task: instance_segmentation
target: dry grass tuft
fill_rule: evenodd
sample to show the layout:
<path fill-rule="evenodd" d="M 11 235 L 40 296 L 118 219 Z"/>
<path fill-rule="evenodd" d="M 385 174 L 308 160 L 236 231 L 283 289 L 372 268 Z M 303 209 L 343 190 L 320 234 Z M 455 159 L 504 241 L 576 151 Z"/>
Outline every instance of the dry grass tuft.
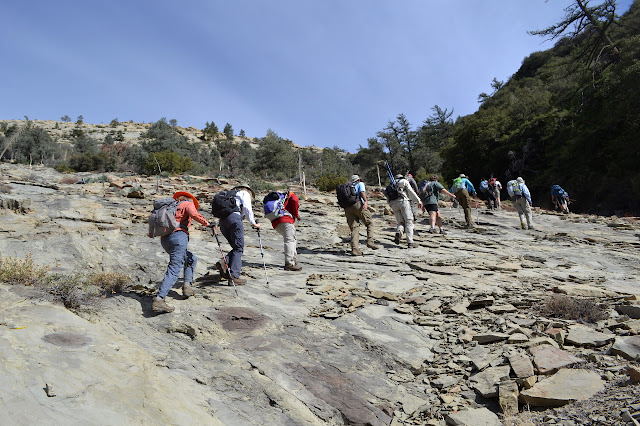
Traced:
<path fill-rule="evenodd" d="M 78 180 L 78 178 L 70 176 L 65 176 L 67 177 L 63 177 L 60 182 L 62 184 L 75 184 Z"/>
<path fill-rule="evenodd" d="M 75 273 L 71 274 L 51 274 L 49 266 L 43 267 L 35 264 L 30 253 L 23 259 L 15 257 L 0 258 L 0 282 L 17 285 L 31 286 L 37 289 L 38 293 L 45 299 L 63 303 L 65 307 L 73 309 L 83 309 L 96 308 L 99 304 L 103 295 L 128 291 L 131 280 L 128 275 L 112 272 L 105 272 L 90 274 Z"/>
<path fill-rule="evenodd" d="M 592 299 L 579 299 L 564 295 L 555 294 L 546 298 L 540 308 L 540 314 L 547 317 L 553 317 L 579 321 L 583 322 L 594 323 L 605 318 L 605 315 L 601 308 Z"/>
<path fill-rule="evenodd" d="M 106 294 L 122 293 L 128 291 L 131 283 L 131 279 L 129 275 L 113 272 L 101 272 L 99 273 L 94 273 L 87 276 L 87 282 L 92 285 L 102 290 Z"/>

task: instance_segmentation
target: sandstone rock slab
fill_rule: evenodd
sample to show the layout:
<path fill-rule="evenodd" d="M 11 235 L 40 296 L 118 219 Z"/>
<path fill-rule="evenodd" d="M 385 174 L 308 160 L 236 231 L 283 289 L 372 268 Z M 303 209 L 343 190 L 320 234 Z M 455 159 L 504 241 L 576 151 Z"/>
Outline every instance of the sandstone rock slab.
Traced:
<path fill-rule="evenodd" d="M 640 357 L 640 335 L 634 335 L 636 336 L 620 337 L 616 338 L 613 345 L 611 349 L 612 354 L 621 356 L 629 360 L 633 360 Z"/>
<path fill-rule="evenodd" d="M 604 346 L 615 338 L 615 335 L 606 333 L 599 332 L 590 327 L 579 324 L 574 324 L 569 327 L 569 332 L 565 340 L 569 344 L 577 346 L 596 347 Z"/>
<path fill-rule="evenodd" d="M 591 398 L 595 394 L 604 389 L 604 382 L 598 373 L 592 371 L 575 369 L 561 369 L 554 375 L 537 383 L 531 388 L 520 393 L 520 399 L 524 402 L 532 406 L 547 407 L 558 407 L 573 401 L 579 401 Z"/>
<path fill-rule="evenodd" d="M 472 387 L 481 395 L 486 398 L 498 397 L 498 386 L 501 380 L 509 377 L 510 370 L 510 366 L 506 365 L 504 366 L 490 367 L 481 372 L 474 375 L 469 378 L 469 381 Z"/>
<path fill-rule="evenodd" d="M 448 414 L 445 419 L 448 425 L 459 426 L 475 426 L 479 425 L 490 426 L 498 426 L 502 424 L 496 414 L 486 408 L 482 407 L 483 408 L 470 409 L 454 413 Z"/>
<path fill-rule="evenodd" d="M 534 358 L 534 363 L 540 374 L 550 374 L 561 368 L 570 366 L 579 363 L 585 362 L 585 360 L 574 356 L 570 353 L 564 350 L 547 345 L 542 345 L 529 349 Z"/>

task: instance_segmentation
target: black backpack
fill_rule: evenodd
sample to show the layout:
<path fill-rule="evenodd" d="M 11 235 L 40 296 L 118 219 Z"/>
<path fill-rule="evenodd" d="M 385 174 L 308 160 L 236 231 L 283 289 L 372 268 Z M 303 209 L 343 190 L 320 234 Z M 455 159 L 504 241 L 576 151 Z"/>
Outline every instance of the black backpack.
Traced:
<path fill-rule="evenodd" d="M 211 202 L 212 212 L 213 215 L 218 218 L 225 218 L 234 212 L 238 212 L 240 211 L 236 203 L 235 197 L 237 192 L 236 190 L 232 190 L 228 191 L 222 191 L 214 195 L 213 201 Z"/>
<path fill-rule="evenodd" d="M 358 200 L 357 192 L 354 185 L 349 182 L 338 185 L 336 188 L 338 203 L 342 208 L 346 208 L 351 206 L 355 204 Z"/>
<path fill-rule="evenodd" d="M 393 181 L 395 182 L 392 182 L 386 187 L 385 192 L 386 195 L 389 200 L 394 200 L 398 198 L 399 194 L 397 186 L 397 181 Z"/>

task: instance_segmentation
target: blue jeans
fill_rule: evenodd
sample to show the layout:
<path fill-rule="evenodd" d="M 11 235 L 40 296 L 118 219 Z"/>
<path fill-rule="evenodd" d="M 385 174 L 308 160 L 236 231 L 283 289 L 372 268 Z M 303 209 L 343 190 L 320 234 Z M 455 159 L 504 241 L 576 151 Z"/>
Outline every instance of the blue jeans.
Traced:
<path fill-rule="evenodd" d="M 177 231 L 169 235 L 161 238 L 161 244 L 163 248 L 170 256 L 169 263 L 163 280 L 160 286 L 157 296 L 164 299 L 168 293 L 176 283 L 180 275 L 181 271 L 184 271 L 184 280 L 185 284 L 189 284 L 193 282 L 194 271 L 197 263 L 197 258 L 194 254 L 187 250 L 188 242 L 188 236 L 185 232 Z"/>
<path fill-rule="evenodd" d="M 220 230 L 233 249 L 227 254 L 227 261 L 232 277 L 236 278 L 240 277 L 242 262 L 242 258 L 244 247 L 244 228 L 242 220 L 242 216 L 239 213 L 235 212 L 224 218 L 222 218 L 219 223 Z"/>

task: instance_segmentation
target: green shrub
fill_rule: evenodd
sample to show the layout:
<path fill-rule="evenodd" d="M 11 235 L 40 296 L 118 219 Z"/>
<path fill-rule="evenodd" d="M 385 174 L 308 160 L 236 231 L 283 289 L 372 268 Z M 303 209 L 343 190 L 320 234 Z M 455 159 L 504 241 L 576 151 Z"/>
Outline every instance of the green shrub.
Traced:
<path fill-rule="evenodd" d="M 331 192 L 335 191 L 336 187 L 340 184 L 344 183 L 348 181 L 348 177 L 342 176 L 337 174 L 329 173 L 331 174 L 326 174 L 320 177 L 316 181 L 316 185 L 319 190 L 326 192 Z"/>
<path fill-rule="evenodd" d="M 185 156 L 172 151 L 163 151 L 161 152 L 153 152 L 149 154 L 144 164 L 144 170 L 149 175 L 154 175 L 158 173 L 158 163 L 163 172 L 167 172 L 173 174 L 180 174 L 185 172 L 192 167 L 191 159 Z"/>
<path fill-rule="evenodd" d="M 56 171 L 57 171 L 60 173 L 73 173 L 74 171 L 69 165 L 68 163 L 64 162 L 63 163 L 59 163 L 54 167 Z"/>

